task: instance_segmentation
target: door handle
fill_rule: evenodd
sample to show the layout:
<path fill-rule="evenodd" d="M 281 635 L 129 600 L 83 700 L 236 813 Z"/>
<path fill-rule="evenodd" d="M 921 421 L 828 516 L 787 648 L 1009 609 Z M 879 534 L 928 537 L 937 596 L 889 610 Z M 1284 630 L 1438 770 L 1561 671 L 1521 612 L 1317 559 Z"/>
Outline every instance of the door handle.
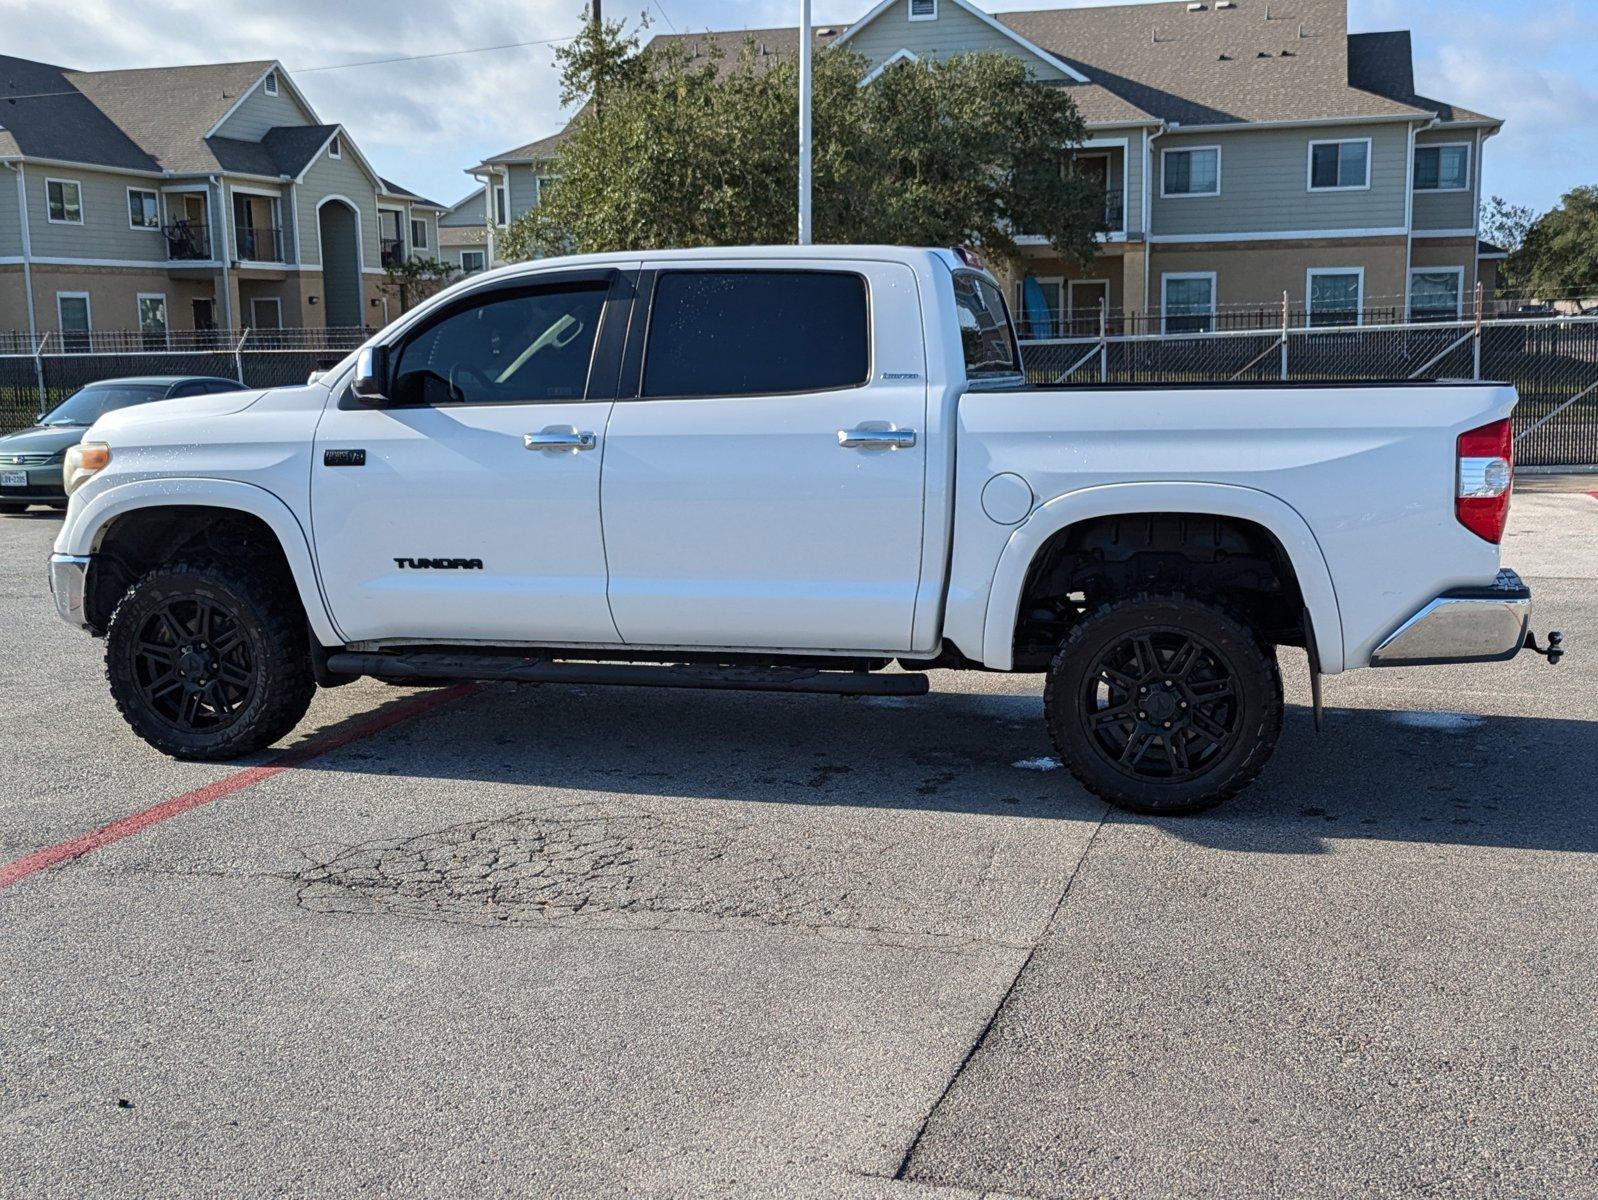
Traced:
<path fill-rule="evenodd" d="M 580 431 L 570 428 L 565 429 L 551 428 L 540 432 L 523 434 L 525 449 L 546 452 L 575 452 L 596 449 L 598 437 L 591 431 Z"/>
<path fill-rule="evenodd" d="M 907 449 L 915 446 L 917 436 L 915 430 L 879 429 L 862 427 L 851 430 L 839 430 L 837 434 L 839 446 L 846 448 L 889 449 Z"/>

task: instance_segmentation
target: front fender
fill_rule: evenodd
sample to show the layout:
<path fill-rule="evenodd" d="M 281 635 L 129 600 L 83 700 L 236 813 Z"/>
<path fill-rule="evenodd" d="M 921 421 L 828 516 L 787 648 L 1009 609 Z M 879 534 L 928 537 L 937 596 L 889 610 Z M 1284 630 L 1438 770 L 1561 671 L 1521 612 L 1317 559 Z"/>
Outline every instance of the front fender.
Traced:
<path fill-rule="evenodd" d="M 996 565 L 989 592 L 984 623 L 982 661 L 990 668 L 1005 670 L 1013 668 L 1013 638 L 1026 577 L 1035 556 L 1055 533 L 1083 520 L 1127 514 L 1155 512 L 1229 517 L 1255 522 L 1273 533 L 1291 560 L 1309 616 L 1322 671 L 1330 675 L 1344 670 L 1344 639 L 1335 590 L 1325 556 L 1308 525 L 1296 510 L 1273 494 L 1237 485 L 1174 482 L 1112 484 L 1081 489 L 1061 495 L 1037 507 L 1009 538 Z"/>
<path fill-rule="evenodd" d="M 151 507 L 199 506 L 238 511 L 260 518 L 274 533 L 282 547 L 313 631 L 322 645 L 340 645 L 345 641 L 334 625 L 317 582 L 316 571 L 305 532 L 292 510 L 276 495 L 258 486 L 236 481 L 201 478 L 160 478 L 131 481 L 99 490 L 80 507 L 75 501 L 55 546 L 56 553 L 85 556 L 94 554 L 110 521 L 129 512 Z"/>

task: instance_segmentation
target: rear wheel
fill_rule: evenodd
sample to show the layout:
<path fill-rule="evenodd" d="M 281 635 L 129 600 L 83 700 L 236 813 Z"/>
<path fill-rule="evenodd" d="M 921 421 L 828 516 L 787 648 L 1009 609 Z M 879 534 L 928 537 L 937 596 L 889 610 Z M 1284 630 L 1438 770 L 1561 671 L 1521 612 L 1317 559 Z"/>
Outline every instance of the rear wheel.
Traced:
<path fill-rule="evenodd" d="M 1050 666 L 1045 696 L 1047 725 L 1062 760 L 1085 787 L 1113 804 L 1139 813 L 1173 815 L 1200 811 L 1231 797 L 1251 782 L 1269 758 L 1280 731 L 1283 707 L 1280 678 L 1274 657 L 1247 626 L 1220 607 L 1182 597 L 1145 595 L 1101 606 L 1076 625 Z"/>
<path fill-rule="evenodd" d="M 176 758 L 212 761 L 228 759 L 256 751 L 287 735 L 305 714 L 315 690 L 304 618 L 294 598 L 284 596 L 280 580 L 214 562 L 172 564 L 149 572 L 131 587 L 114 610 L 107 630 L 106 667 L 113 697 L 130 727 L 152 746 Z"/>

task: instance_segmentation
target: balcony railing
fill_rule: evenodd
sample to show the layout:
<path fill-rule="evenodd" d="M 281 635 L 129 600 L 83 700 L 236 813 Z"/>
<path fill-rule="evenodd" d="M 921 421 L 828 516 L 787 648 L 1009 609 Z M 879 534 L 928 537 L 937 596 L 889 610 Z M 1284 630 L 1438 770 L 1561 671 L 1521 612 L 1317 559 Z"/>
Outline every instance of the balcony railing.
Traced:
<path fill-rule="evenodd" d="M 380 240 L 381 252 L 381 263 L 385 268 L 399 266 L 404 260 L 403 239 L 383 236 Z"/>
<path fill-rule="evenodd" d="M 1125 232 L 1125 224 L 1123 210 L 1123 191 L 1119 189 L 1105 191 L 1105 206 L 1104 210 L 1107 229 L 1112 233 L 1120 233 Z"/>
<path fill-rule="evenodd" d="M 242 261 L 275 263 L 284 261 L 281 230 L 276 228 L 240 225 L 235 229 L 238 258 Z"/>
<path fill-rule="evenodd" d="M 212 257 L 207 227 L 186 221 L 164 227 L 168 250 L 167 257 L 173 261 L 209 261 Z"/>

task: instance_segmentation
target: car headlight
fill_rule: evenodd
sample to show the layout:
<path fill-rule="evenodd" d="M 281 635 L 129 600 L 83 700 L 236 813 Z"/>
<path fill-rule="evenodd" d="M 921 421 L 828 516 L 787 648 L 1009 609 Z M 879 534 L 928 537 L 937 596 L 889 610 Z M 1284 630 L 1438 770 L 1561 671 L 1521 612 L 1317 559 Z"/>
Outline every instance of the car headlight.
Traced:
<path fill-rule="evenodd" d="M 63 484 L 66 492 L 69 496 L 110 463 L 112 450 L 108 444 L 101 442 L 84 442 L 69 448 L 66 453 L 63 468 Z"/>

